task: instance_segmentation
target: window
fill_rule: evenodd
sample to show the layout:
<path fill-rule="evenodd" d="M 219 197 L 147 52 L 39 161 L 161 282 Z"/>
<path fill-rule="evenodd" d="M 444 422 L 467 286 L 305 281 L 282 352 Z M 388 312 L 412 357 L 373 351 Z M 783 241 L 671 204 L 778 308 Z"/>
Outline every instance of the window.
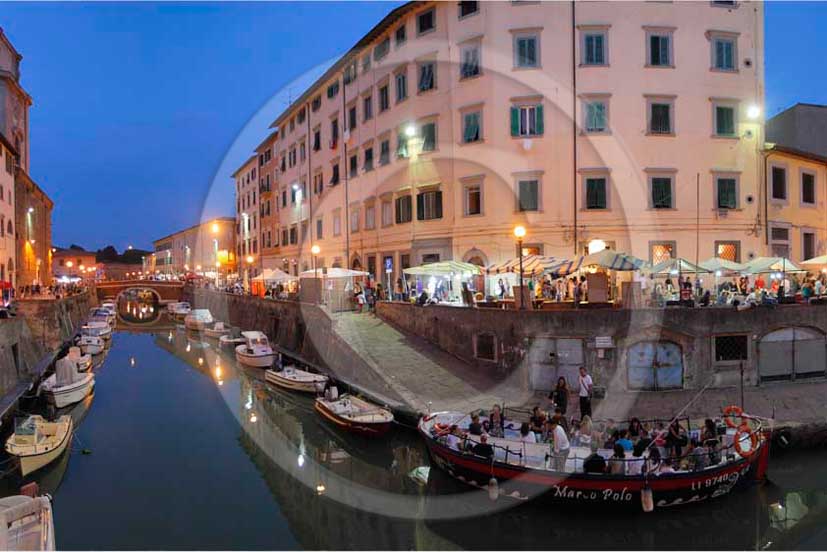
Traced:
<path fill-rule="evenodd" d="M 654 67 L 672 67 L 671 32 L 657 31 L 648 31 L 648 65 Z"/>
<path fill-rule="evenodd" d="M 474 14 L 479 12 L 479 1 L 459 1 L 459 18 L 463 18 Z"/>
<path fill-rule="evenodd" d="M 397 148 L 396 152 L 397 158 L 406 158 L 409 156 L 408 147 L 408 138 L 405 133 L 404 129 L 399 129 L 397 136 Z"/>
<path fill-rule="evenodd" d="M 338 94 L 339 90 L 339 82 L 337 81 L 327 87 L 327 95 L 328 99 L 332 99 L 333 98 Z"/>
<path fill-rule="evenodd" d="M 338 210 L 333 213 L 333 235 L 338 237 L 341 233 L 341 212 Z"/>
<path fill-rule="evenodd" d="M 332 166 L 332 173 L 330 181 L 330 185 L 333 186 L 338 184 L 340 179 L 339 169 L 339 165 L 338 162 Z"/>
<path fill-rule="evenodd" d="M 676 247 L 675 242 L 650 242 L 650 264 L 654 265 L 676 258 Z"/>
<path fill-rule="evenodd" d="M 348 85 L 356 79 L 357 75 L 357 64 L 355 60 L 354 60 L 345 67 L 343 73 L 343 81 L 344 85 Z"/>
<path fill-rule="evenodd" d="M 318 195 L 323 192 L 324 184 L 323 172 L 319 172 L 313 175 L 313 192 Z"/>
<path fill-rule="evenodd" d="M 389 200 L 382 202 L 381 213 L 381 222 L 383 227 L 390 226 L 393 222 L 393 208 L 392 204 Z"/>
<path fill-rule="evenodd" d="M 323 219 L 321 218 L 317 218 L 316 221 L 316 239 L 320 240 L 324 238 L 323 227 Z"/>
<path fill-rule="evenodd" d="M 543 118 L 543 107 L 541 103 L 537 105 L 513 106 L 511 109 L 511 135 L 525 137 L 542 135 L 544 131 Z"/>
<path fill-rule="evenodd" d="M 422 13 L 417 16 L 417 33 L 420 35 L 431 31 L 435 29 L 435 12 L 432 8 Z"/>
<path fill-rule="evenodd" d="M 371 59 L 370 55 L 367 55 L 362 58 L 362 72 L 365 73 L 369 72 L 369 71 L 371 67 Z"/>
<path fill-rule="evenodd" d="M 474 184 L 469 184 L 464 187 L 464 214 L 467 216 L 482 215 L 482 185 L 477 183 Z"/>
<path fill-rule="evenodd" d="M 390 143 L 389 139 L 383 139 L 380 144 L 380 152 L 379 163 L 381 166 L 386 165 L 390 162 Z"/>
<path fill-rule="evenodd" d="M 470 143 L 477 142 L 482 139 L 481 124 L 481 111 L 471 111 L 463 114 L 463 143 Z"/>
<path fill-rule="evenodd" d="M 722 259 L 731 261 L 736 263 L 740 262 L 740 241 L 715 241 L 715 256 Z"/>
<path fill-rule="evenodd" d="M 770 232 L 771 256 L 782 257 L 789 257 L 790 249 L 790 231 L 789 227 L 774 225 L 770 225 Z"/>
<path fill-rule="evenodd" d="M 481 334 L 476 334 L 474 339 L 475 347 L 475 357 L 481 360 L 496 361 L 496 339 L 493 333 L 483 333 Z"/>
<path fill-rule="evenodd" d="M 801 203 L 813 206 L 816 204 L 816 189 L 815 174 L 807 172 L 801 172 Z M 805 258 L 811 258 L 810 256 Z"/>
<path fill-rule="evenodd" d="M 590 210 L 600 210 L 607 209 L 607 177 L 586 177 L 586 208 Z"/>
<path fill-rule="evenodd" d="M 714 105 L 715 132 L 716 136 L 729 137 L 736 137 L 736 119 L 735 114 L 736 110 L 734 106 L 728 105 Z"/>
<path fill-rule="evenodd" d="M 728 177 L 715 177 L 717 192 L 716 196 L 717 198 L 716 207 L 719 209 L 736 209 L 738 206 L 738 185 L 736 178 L 727 176 Z"/>
<path fill-rule="evenodd" d="M 607 100 L 603 99 L 589 99 L 584 102 L 584 110 L 585 120 L 584 124 L 585 132 L 590 133 L 603 133 L 608 131 L 607 116 Z"/>
<path fill-rule="evenodd" d="M 514 66 L 518 68 L 534 68 L 539 67 L 539 37 L 534 34 L 517 34 L 514 38 Z"/>
<path fill-rule="evenodd" d="M 421 129 L 422 147 L 422 151 L 434 151 L 436 148 L 436 123 L 431 122 L 422 125 Z"/>
<path fill-rule="evenodd" d="M 350 156 L 349 161 L 349 176 L 352 178 L 358 176 L 358 158 L 356 154 Z"/>
<path fill-rule="evenodd" d="M 715 358 L 716 362 L 736 361 L 748 360 L 748 335 L 726 335 L 724 336 L 715 336 Z"/>
<path fill-rule="evenodd" d="M 331 136 L 330 145 L 331 149 L 335 149 L 338 141 L 339 134 L 338 119 L 331 119 Z"/>
<path fill-rule="evenodd" d="M 321 148 L 321 132 L 320 128 L 316 128 L 314 131 L 313 136 L 313 151 L 319 151 Z"/>
<path fill-rule="evenodd" d="M 368 95 L 363 98 L 363 121 L 367 121 L 372 119 L 373 114 L 372 113 L 372 95 Z"/>
<path fill-rule="evenodd" d="M 772 190 L 772 199 L 775 200 L 786 201 L 787 197 L 787 178 L 786 180 L 787 172 L 785 167 L 773 166 L 771 170 Z"/>
<path fill-rule="evenodd" d="M 419 92 L 423 92 L 432 90 L 436 87 L 435 68 L 435 62 L 431 61 L 427 62 L 419 63 L 419 73 L 418 88 Z"/>
<path fill-rule="evenodd" d="M 802 231 L 802 260 L 813 259 L 816 255 L 816 236 L 814 232 L 810 231 Z"/>
<path fill-rule="evenodd" d="M 403 45 L 406 41 L 406 27 L 403 25 L 396 29 L 395 34 L 395 43 L 397 47 Z"/>
<path fill-rule="evenodd" d="M 712 68 L 719 71 L 736 71 L 736 38 L 718 36 L 712 38 Z"/>
<path fill-rule="evenodd" d="M 294 131 L 295 127 L 295 117 L 293 117 L 292 119 L 291 117 L 289 124 L 289 128 L 290 132 Z"/>
<path fill-rule="evenodd" d="M 442 192 L 438 190 L 420 192 L 417 196 L 417 220 L 430 220 L 442 218 Z"/>
<path fill-rule="evenodd" d="M 395 220 L 396 224 L 407 223 L 412 221 L 412 199 L 410 195 L 404 195 L 395 199 L 396 207 L 396 215 Z"/>
<path fill-rule="evenodd" d="M 303 140 L 300 144 L 299 149 L 299 157 L 301 162 L 304 163 L 306 159 L 306 146 L 304 141 Z"/>
<path fill-rule="evenodd" d="M 374 204 L 370 204 L 365 207 L 365 222 L 364 226 L 366 230 L 371 230 L 375 228 L 375 218 L 376 210 Z"/>
<path fill-rule="evenodd" d="M 383 112 L 389 108 L 389 95 L 388 84 L 379 87 L 378 97 L 379 99 L 379 113 Z"/>
<path fill-rule="evenodd" d="M 360 212 L 358 208 L 351 210 L 350 215 L 350 229 L 351 233 L 355 233 L 359 231 L 360 227 Z"/>
<path fill-rule="evenodd" d="M 364 171 L 369 171 L 373 170 L 373 147 L 369 147 L 364 149 Z"/>
<path fill-rule="evenodd" d="M 591 31 L 585 33 L 583 38 L 581 63 L 584 65 L 606 65 L 606 35 L 605 31 Z"/>
<path fill-rule="evenodd" d="M 294 225 L 290 227 L 290 245 L 294 245 L 298 243 L 298 226 Z"/>
<path fill-rule="evenodd" d="M 651 208 L 656 209 L 669 209 L 673 208 L 673 194 L 672 187 L 673 181 L 672 177 L 666 176 L 655 176 L 650 178 L 651 200 Z"/>
<path fill-rule="evenodd" d="M 286 228 L 282 230 L 282 239 L 281 241 L 282 245 L 288 245 L 289 243 L 289 239 L 288 228 L 287 230 Z"/>
<path fill-rule="evenodd" d="M 672 116 L 673 102 L 662 100 L 650 100 L 649 105 L 649 134 L 660 135 L 666 135 L 673 134 Z"/>
<path fill-rule="evenodd" d="M 539 180 L 536 179 L 518 180 L 518 211 L 539 211 Z"/>
<path fill-rule="evenodd" d="M 356 105 L 352 105 L 348 110 L 348 131 L 352 131 L 356 128 L 357 122 L 357 112 Z"/>
<path fill-rule="evenodd" d="M 298 112 L 297 116 L 297 120 L 298 124 L 303 124 L 305 120 L 306 114 L 304 108 L 303 108 Z"/>
<path fill-rule="evenodd" d="M 480 44 L 473 44 L 462 47 L 461 52 L 461 57 L 460 78 L 463 79 L 474 77 L 480 75 Z"/>
<path fill-rule="evenodd" d="M 407 74 L 404 72 L 400 72 L 395 75 L 396 93 L 396 102 L 399 103 L 403 101 L 407 98 Z"/>
<path fill-rule="evenodd" d="M 374 60 L 378 61 L 385 57 L 388 53 L 390 48 L 390 38 L 386 38 L 375 47 L 373 52 Z"/>

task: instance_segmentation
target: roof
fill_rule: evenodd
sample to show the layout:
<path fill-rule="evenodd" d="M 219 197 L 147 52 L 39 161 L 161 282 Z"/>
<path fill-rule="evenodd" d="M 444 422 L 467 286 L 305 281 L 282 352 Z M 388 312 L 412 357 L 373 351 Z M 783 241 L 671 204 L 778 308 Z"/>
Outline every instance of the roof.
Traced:
<path fill-rule="evenodd" d="M 273 141 L 277 138 L 278 134 L 278 130 L 275 130 L 269 134 L 254 150 L 260 154 L 262 149 L 265 149 L 265 145 Z"/>
<path fill-rule="evenodd" d="M 407 2 L 393 10 L 387 15 L 342 56 L 310 86 L 285 110 L 275 119 L 269 128 L 277 128 L 282 122 L 294 109 L 296 105 L 300 105 L 306 102 L 312 94 L 316 93 L 317 89 L 327 81 L 353 58 L 361 53 L 363 48 L 369 44 L 405 15 L 417 7 L 427 2 L 415 0 Z"/>
<path fill-rule="evenodd" d="M 235 224 L 235 217 L 216 217 L 209 220 L 201 222 L 181 230 L 174 232 L 170 234 L 157 239 L 152 241 L 153 245 L 154 245 L 160 242 L 165 241 L 179 234 L 187 232 L 195 229 L 201 226 L 207 225 L 216 222 L 225 222 Z"/>
<path fill-rule="evenodd" d="M 827 164 L 827 157 L 815 154 L 794 148 L 775 144 L 765 146 L 765 152 L 769 153 L 781 153 L 798 157 L 824 164 Z"/>
<path fill-rule="evenodd" d="M 232 178 L 235 178 L 238 173 L 244 170 L 246 166 L 252 162 L 257 160 L 257 154 L 253 154 L 255 155 L 252 155 L 237 169 L 231 175 Z"/>
<path fill-rule="evenodd" d="M 2 27 L 0 27 L 0 40 L 6 44 L 16 57 L 18 62 L 22 60 L 22 56 L 16 49 L 7 36 L 4 32 Z"/>

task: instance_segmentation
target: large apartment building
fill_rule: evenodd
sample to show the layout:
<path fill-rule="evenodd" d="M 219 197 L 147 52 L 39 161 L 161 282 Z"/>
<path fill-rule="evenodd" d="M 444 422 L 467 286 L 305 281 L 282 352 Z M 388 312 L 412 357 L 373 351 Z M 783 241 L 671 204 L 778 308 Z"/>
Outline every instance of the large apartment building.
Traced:
<path fill-rule="evenodd" d="M 151 274 L 164 275 L 177 277 L 182 274 L 191 273 L 204 276 L 209 279 L 222 280 L 228 275 L 236 273 L 237 267 L 235 236 L 235 219 L 231 217 L 220 217 L 208 220 L 153 241 L 154 251 L 146 264 L 146 271 Z"/>
<path fill-rule="evenodd" d="M 255 276 L 260 269 L 261 261 L 259 248 L 260 226 L 259 204 L 260 192 L 258 161 L 258 155 L 253 155 L 231 176 L 235 179 L 236 187 L 236 208 L 235 233 L 236 255 L 239 261 L 239 267 L 247 271 L 248 276 Z"/>
<path fill-rule="evenodd" d="M 311 245 L 319 245 L 318 265 L 360 267 L 384 279 L 387 267 L 394 278 L 405 266 L 452 258 L 484 265 L 517 256 L 512 230 L 517 224 L 527 227 L 524 251 L 567 258 L 606 245 L 654 262 L 673 256 L 704 259 L 716 255 L 741 261 L 768 253 L 763 176 L 763 5 L 759 2 L 733 1 L 689 2 L 410 2 L 392 11 L 272 123 L 277 130 L 235 174 L 240 231 L 250 228 L 250 238 L 238 243 L 256 251 L 263 229 L 243 222 L 261 209 L 249 195 L 244 175 L 257 165 L 270 167 L 267 199 L 272 229 L 262 264 L 295 273 L 312 265 Z"/>

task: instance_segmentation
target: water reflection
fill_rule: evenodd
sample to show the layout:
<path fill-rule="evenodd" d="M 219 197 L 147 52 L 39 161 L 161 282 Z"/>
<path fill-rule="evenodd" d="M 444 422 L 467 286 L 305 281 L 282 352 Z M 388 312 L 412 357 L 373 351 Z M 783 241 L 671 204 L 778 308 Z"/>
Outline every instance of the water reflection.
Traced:
<path fill-rule="evenodd" d="M 132 288 L 124 291 L 118 298 L 118 313 L 121 319 L 129 323 L 136 324 L 146 324 L 154 322 L 160 317 L 161 311 L 157 294 L 153 290 L 146 288 Z"/>

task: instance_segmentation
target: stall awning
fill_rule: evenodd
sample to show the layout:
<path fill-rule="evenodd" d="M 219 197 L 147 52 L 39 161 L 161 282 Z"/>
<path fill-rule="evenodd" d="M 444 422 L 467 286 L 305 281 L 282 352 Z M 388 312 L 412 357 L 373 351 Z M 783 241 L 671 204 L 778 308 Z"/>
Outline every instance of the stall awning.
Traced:
<path fill-rule="evenodd" d="M 297 278 L 277 268 L 275 269 L 269 269 L 265 268 L 260 275 L 253 278 L 252 281 L 271 282 L 277 283 L 296 279 Z"/>
<path fill-rule="evenodd" d="M 457 261 L 443 261 L 421 265 L 404 269 L 403 273 L 410 275 L 421 276 L 425 276 L 446 277 L 454 275 L 465 277 L 475 276 L 481 274 L 482 270 L 479 266 L 470 263 Z"/>
<path fill-rule="evenodd" d="M 743 271 L 747 265 L 744 264 L 717 257 L 713 257 L 700 263 L 700 266 L 712 272 L 722 271 L 723 272 L 737 273 Z"/>
<path fill-rule="evenodd" d="M 565 260 L 552 257 L 548 257 L 537 255 L 527 255 L 522 258 L 523 262 L 523 274 L 528 277 L 539 276 L 550 271 L 554 267 L 559 265 Z M 485 272 L 489 275 L 493 275 L 509 273 L 519 274 L 520 270 L 520 258 L 519 257 L 500 263 L 495 263 L 486 268 Z"/>
<path fill-rule="evenodd" d="M 747 274 L 754 274 L 774 272 L 805 272 L 789 259 L 781 257 L 759 257 L 747 263 L 743 272 Z"/>
<path fill-rule="evenodd" d="M 300 278 L 312 278 L 316 277 L 323 278 L 344 278 L 368 276 L 369 272 L 337 267 L 324 269 L 319 267 L 316 271 L 311 269 L 300 273 Z"/>
<path fill-rule="evenodd" d="M 674 258 L 662 262 L 654 266 L 646 271 L 656 276 L 665 276 L 683 274 L 707 274 L 713 271 L 695 264 L 683 258 Z"/>
<path fill-rule="evenodd" d="M 641 259 L 625 253 L 606 249 L 599 252 L 584 256 L 580 256 L 570 260 L 564 260 L 550 271 L 559 276 L 565 276 L 573 273 L 583 268 L 596 266 L 603 269 L 619 271 L 630 271 L 639 270 L 646 266 L 646 262 Z"/>
<path fill-rule="evenodd" d="M 805 265 L 813 265 L 818 266 L 827 265 L 827 255 L 823 255 L 821 256 L 815 257 L 801 262 L 800 264 Z"/>

